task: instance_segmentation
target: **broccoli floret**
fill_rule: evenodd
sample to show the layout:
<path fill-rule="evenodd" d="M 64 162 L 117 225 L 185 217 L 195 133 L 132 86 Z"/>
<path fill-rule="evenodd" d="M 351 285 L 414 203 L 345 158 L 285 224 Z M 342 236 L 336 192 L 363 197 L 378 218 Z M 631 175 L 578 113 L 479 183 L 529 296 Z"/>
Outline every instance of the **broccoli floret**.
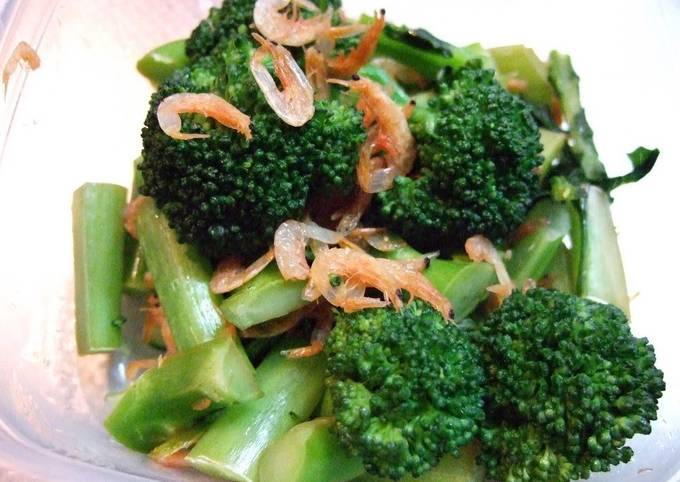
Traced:
<path fill-rule="evenodd" d="M 477 350 L 459 328 L 445 321 L 437 311 L 423 301 L 414 301 L 398 312 L 390 308 L 368 309 L 353 313 L 336 312 L 336 324 L 327 341 L 326 348 L 328 359 L 329 386 L 336 420 L 336 430 L 341 442 L 351 453 L 360 457 L 369 473 L 397 479 L 409 474 L 417 476 L 429 471 L 445 453 L 458 454 L 458 448 L 472 441 L 484 416 L 482 397 L 483 374 Z"/>
<path fill-rule="evenodd" d="M 499 243 L 523 221 L 540 185 L 534 170 L 541 162 L 541 146 L 538 128 L 526 103 L 497 84 L 492 70 L 464 69 L 440 84 L 437 94 L 429 100 L 425 107 L 416 109 L 410 124 L 417 145 L 420 169 L 411 174 L 416 179 L 396 181 L 393 189 L 380 193 L 377 197 L 376 212 L 378 219 L 400 234 L 415 247 L 422 250 L 449 250 L 461 246 L 468 237 L 475 234 L 482 234 Z"/>
<path fill-rule="evenodd" d="M 220 7 L 211 8 L 207 18 L 201 21 L 197 27 L 193 30 L 186 44 L 186 54 L 193 59 L 210 54 L 215 47 L 222 41 L 249 32 L 249 26 L 253 21 L 253 11 L 256 0 L 225 0 Z"/>
<path fill-rule="evenodd" d="M 341 196 L 350 194 L 356 185 L 356 166 L 359 149 L 366 139 L 366 132 L 363 126 L 363 116 L 359 111 L 336 100 L 323 100 L 315 102 L 315 114 L 311 121 L 305 125 L 302 131 L 305 143 L 309 148 L 305 155 L 311 157 L 315 166 L 315 174 L 313 179 L 312 194 L 322 197 Z"/>
<path fill-rule="evenodd" d="M 662 372 L 656 368 L 654 351 L 647 339 L 633 337 L 623 311 L 611 305 L 603 304 L 556 291 L 537 288 L 523 293 L 515 292 L 486 320 L 480 323 L 476 338 L 481 349 L 487 380 L 487 420 L 482 431 L 482 450 L 480 457 L 491 479 L 502 481 L 559 482 L 588 477 L 591 472 L 607 471 L 610 466 L 629 461 L 633 452 L 624 442 L 637 433 L 650 434 L 650 421 L 656 419 L 657 402 L 665 388 Z"/>
<path fill-rule="evenodd" d="M 144 161 L 139 165 L 145 181 L 142 193 L 154 197 L 181 241 L 195 243 L 207 255 L 216 259 L 230 253 L 251 258 L 264 251 L 272 243 L 274 231 L 286 219 L 302 217 L 311 187 L 322 194 L 347 193 L 354 184 L 354 169 L 359 147 L 365 139 L 361 114 L 353 108 L 336 101 L 316 102 L 316 116 L 301 128 L 289 127 L 272 112 L 249 71 L 248 63 L 254 48 L 246 38 L 223 41 L 212 55 L 200 58 L 188 67 L 175 72 L 152 97 L 150 109 L 142 132 Z M 165 97 L 178 92 L 209 92 L 222 96 L 251 117 L 253 140 L 249 142 L 240 134 L 200 115 L 183 115 L 182 131 L 208 133 L 210 138 L 185 141 L 172 139 L 160 129 L 156 115 L 157 106 Z"/>
<path fill-rule="evenodd" d="M 186 54 L 193 59 L 210 54 L 220 42 L 248 32 L 253 21 L 253 12 L 256 0 L 224 0 L 221 6 L 211 8 L 207 18 L 200 22 L 198 26 L 193 30 L 186 44 Z M 312 0 L 322 10 L 326 10 L 329 5 L 338 10 L 341 6 L 341 0 Z"/>

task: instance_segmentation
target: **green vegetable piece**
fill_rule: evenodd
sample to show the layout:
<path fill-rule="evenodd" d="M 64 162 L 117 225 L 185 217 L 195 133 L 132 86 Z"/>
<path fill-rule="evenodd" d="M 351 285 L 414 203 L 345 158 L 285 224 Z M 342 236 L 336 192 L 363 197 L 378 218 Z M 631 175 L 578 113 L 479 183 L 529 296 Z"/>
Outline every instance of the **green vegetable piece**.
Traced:
<path fill-rule="evenodd" d="M 334 430 L 341 444 L 351 453 L 360 457 L 368 473 L 399 479 L 409 473 L 417 477 L 429 471 L 447 453 L 457 454 L 457 450 L 473 440 L 483 419 L 483 371 L 477 349 L 471 342 L 466 331 L 445 320 L 438 311 L 424 301 L 414 300 L 398 311 L 390 307 L 366 309 L 352 313 L 335 310 L 334 315 L 336 323 L 326 342 L 325 351 L 328 358 L 328 378 L 326 383 L 330 391 L 336 423 Z"/>
<path fill-rule="evenodd" d="M 262 395 L 255 378 L 255 372 L 236 338 L 225 336 L 195 347 L 165 360 L 161 366 L 147 371 L 131 385 L 105 422 L 105 426 L 114 438 L 127 447 L 137 451 L 146 452 L 194 425 L 196 421 L 217 410 L 235 402 L 245 402 L 253 400 Z M 201 406 L 209 401 L 207 408 Z"/>
<path fill-rule="evenodd" d="M 487 51 L 478 44 L 472 44 L 466 47 L 457 47 L 439 39 L 424 29 L 412 29 L 404 26 L 400 27 L 388 23 L 379 39 L 375 55 L 389 57 L 415 70 L 429 80 L 436 80 L 443 69 L 448 68 L 456 70 L 471 62 L 478 62 L 482 67 L 493 68 L 493 60 Z M 373 18 L 364 14 L 359 21 L 363 23 L 373 23 Z"/>
<path fill-rule="evenodd" d="M 449 260 L 439 259 L 431 260 L 428 268 L 424 271 L 424 275 L 434 286 L 440 292 L 451 302 L 454 310 L 454 316 L 456 320 L 461 320 L 467 316 L 488 296 L 487 287 L 497 282 L 495 272 L 492 266 L 486 263 L 475 263 L 465 257 L 461 256 Z M 396 250 L 386 254 L 391 259 L 413 259 L 423 255 L 409 247 Z"/>
<path fill-rule="evenodd" d="M 275 263 L 271 263 L 258 275 L 233 292 L 221 305 L 221 310 L 225 317 L 240 330 L 244 330 L 254 325 L 283 316 L 306 305 L 308 302 L 302 299 L 302 295 L 305 285 L 305 281 L 293 281 L 285 280 L 281 275 Z"/>
<path fill-rule="evenodd" d="M 605 179 L 606 171 L 599 158 L 593 139 L 593 133 L 587 121 L 584 110 L 581 105 L 580 99 L 579 78 L 572 66 L 570 57 L 553 50 L 550 54 L 548 70 L 549 74 L 549 79 L 555 90 L 565 119 L 569 126 L 570 144 L 571 149 L 579 161 L 587 180 L 594 181 Z"/>
<path fill-rule="evenodd" d="M 551 170 L 552 164 L 559 156 L 566 143 L 567 135 L 562 132 L 557 132 L 545 129 L 539 129 L 540 135 L 540 141 L 543 147 L 541 154 L 544 160 L 540 168 L 539 176 L 542 181 Z"/>
<path fill-rule="evenodd" d="M 640 146 L 628 155 L 633 167 L 632 171 L 624 175 L 606 179 L 601 185 L 605 190 L 610 191 L 624 184 L 637 182 L 648 174 L 654 166 L 660 153 L 659 149 L 650 149 Z"/>
<path fill-rule="evenodd" d="M 186 39 L 180 39 L 162 45 L 155 48 L 142 57 L 137 63 L 137 68 L 140 73 L 156 84 L 160 84 L 176 70 L 184 67 L 189 64 L 189 59 L 185 53 Z"/>
<path fill-rule="evenodd" d="M 344 450 L 335 436 L 329 430 L 334 422 L 332 417 L 319 418 L 297 425 L 269 445 L 262 455 L 259 464 L 259 480 L 269 482 L 342 482 L 349 481 L 365 472 L 361 459 L 352 456 Z"/>
<path fill-rule="evenodd" d="M 617 240 L 617 236 L 610 209 L 610 200 L 608 194 L 600 188 L 590 185 L 586 189 L 586 196 L 582 201 L 583 223 L 583 248 L 580 272 L 580 296 L 612 304 L 618 307 L 630 316 L 629 300 L 622 260 Z"/>
<path fill-rule="evenodd" d="M 570 480 L 586 479 L 594 472 L 608 471 L 610 466 L 630 461 L 634 451 L 625 442 L 637 433 L 650 434 L 652 420 L 657 419 L 658 401 L 665 387 L 662 372 L 655 367 L 654 349 L 646 338 L 634 338 L 625 315 L 619 308 L 555 290 L 535 288 L 526 291 L 516 290 L 472 332 L 482 357 L 486 375 L 485 422 L 481 432 L 481 453 L 478 460 L 486 466 L 488 479 L 499 481 L 566 482 Z"/>
<path fill-rule="evenodd" d="M 428 472 L 417 478 L 410 476 L 400 479 L 400 482 L 484 482 L 485 478 L 485 472 L 483 467 L 476 464 L 475 460 L 478 450 L 475 444 L 472 444 L 460 449 L 460 457 L 455 457 L 449 454 L 444 456 L 436 466 Z M 387 482 L 392 479 L 384 479 L 374 476 L 364 475 L 354 480 L 357 482 Z"/>
<path fill-rule="evenodd" d="M 530 224 L 532 231 L 512 246 L 512 257 L 505 263 L 511 277 L 516 285 L 520 287 L 529 279 L 537 281 L 545 276 L 570 229 L 571 224 L 568 209 L 566 204 L 548 200 L 543 200 L 533 207 L 525 222 Z"/>
<path fill-rule="evenodd" d="M 148 269 L 141 250 L 138 240 L 126 233 L 125 238 L 125 264 L 124 289 L 126 293 L 134 295 L 147 293 L 150 289 L 144 279 Z M 135 199 L 139 194 L 139 189 L 143 183 L 143 179 L 138 167 L 142 160 L 141 156 L 133 162 L 133 181 L 130 196 L 131 201 Z"/>
<path fill-rule="evenodd" d="M 209 282 L 212 271 L 210 263 L 197 252 L 193 246 L 179 243 L 174 232 L 169 226 L 165 218 L 157 209 L 152 199 L 147 198 L 140 204 L 137 221 L 137 230 L 141 246 L 154 281 L 154 286 L 162 305 L 178 350 L 182 351 L 214 338 L 224 324 L 218 306 L 218 297 L 210 291 Z"/>
<path fill-rule="evenodd" d="M 74 192 L 72 205 L 76 327 L 76 338 L 79 355 L 113 351 L 119 347 L 122 339 L 121 326 L 124 320 L 121 314 L 121 304 L 123 281 L 124 236 L 123 217 L 127 194 L 126 189 L 118 185 L 89 183 L 83 185 Z"/>
<path fill-rule="evenodd" d="M 411 98 L 406 92 L 400 84 L 383 69 L 375 65 L 369 63 L 361 68 L 358 73 L 361 77 L 366 77 L 376 82 L 385 88 L 387 92 L 390 92 L 391 99 L 396 103 L 403 106 L 410 102 Z"/>
<path fill-rule="evenodd" d="M 560 245 L 556 254 L 550 266 L 547 271 L 546 277 L 549 287 L 567 293 L 575 294 L 574 280 L 571 271 L 571 253 L 564 244 Z"/>
<path fill-rule="evenodd" d="M 155 448 L 149 453 L 149 457 L 155 460 L 161 460 L 183 450 L 187 450 L 195 445 L 205 431 L 205 426 L 201 424 L 197 427 L 193 427 L 175 434 L 165 442 Z"/>
<path fill-rule="evenodd" d="M 535 104 L 549 106 L 554 96 L 553 90 L 548 80 L 548 66 L 538 58 L 534 50 L 523 45 L 512 45 L 488 49 L 495 62 L 497 70 L 505 79 L 518 79 L 527 83 L 527 90 L 521 94 L 525 99 Z"/>
<path fill-rule="evenodd" d="M 321 398 L 323 391 L 325 368 L 325 358 L 321 356 L 294 360 L 287 359 L 275 349 L 256 370 L 256 380 L 264 394 L 262 398 L 245 403 L 233 410 L 228 410 L 217 419 L 187 456 L 186 460 L 195 468 L 210 475 L 240 482 L 257 482 L 258 463 L 263 452 L 272 441 L 309 417 Z"/>

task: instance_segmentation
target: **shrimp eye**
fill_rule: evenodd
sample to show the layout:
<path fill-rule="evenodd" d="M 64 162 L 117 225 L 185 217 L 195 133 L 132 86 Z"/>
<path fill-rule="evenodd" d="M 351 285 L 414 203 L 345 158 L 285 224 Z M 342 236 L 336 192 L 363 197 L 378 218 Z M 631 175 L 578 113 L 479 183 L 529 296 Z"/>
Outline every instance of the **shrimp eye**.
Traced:
<path fill-rule="evenodd" d="M 380 11 L 380 13 L 383 17 L 386 13 L 386 11 L 383 7 Z"/>
<path fill-rule="evenodd" d="M 360 79 L 359 75 L 355 74 L 353 74 L 351 78 L 352 80 L 356 81 L 360 80 Z"/>

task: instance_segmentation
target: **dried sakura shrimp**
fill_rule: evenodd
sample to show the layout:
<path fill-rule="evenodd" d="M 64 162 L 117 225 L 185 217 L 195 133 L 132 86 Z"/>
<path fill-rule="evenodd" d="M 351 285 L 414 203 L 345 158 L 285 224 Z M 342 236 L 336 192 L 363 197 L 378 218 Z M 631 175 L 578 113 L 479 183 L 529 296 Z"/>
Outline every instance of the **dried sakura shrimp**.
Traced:
<path fill-rule="evenodd" d="M 309 81 L 289 51 L 280 45 L 276 45 L 255 32 L 254 37 L 261 45 L 255 52 L 251 58 L 250 69 L 268 104 L 281 119 L 289 125 L 298 127 L 303 125 L 314 116 L 314 90 Z M 275 72 L 281 83 L 283 90 L 279 90 L 271 74 L 263 62 L 267 56 L 271 54 Z"/>
<path fill-rule="evenodd" d="M 157 117 L 159 125 L 163 132 L 174 139 L 185 140 L 208 138 L 207 134 L 181 132 L 182 122 L 179 114 L 193 113 L 212 118 L 223 125 L 239 132 L 248 140 L 252 139 L 252 134 L 250 128 L 250 117 L 219 96 L 207 93 L 178 93 L 169 96 L 162 100 L 157 109 Z"/>
<path fill-rule="evenodd" d="M 300 18 L 299 9 L 301 7 L 309 11 L 318 12 L 318 8 L 312 2 L 301 0 L 293 0 L 293 14 L 291 18 L 284 9 L 290 5 L 292 0 L 256 0 L 253 15 L 255 26 L 268 40 L 287 46 L 302 46 L 314 41 L 320 33 L 330 28 L 333 11 L 330 7 L 324 12 L 310 18 Z"/>

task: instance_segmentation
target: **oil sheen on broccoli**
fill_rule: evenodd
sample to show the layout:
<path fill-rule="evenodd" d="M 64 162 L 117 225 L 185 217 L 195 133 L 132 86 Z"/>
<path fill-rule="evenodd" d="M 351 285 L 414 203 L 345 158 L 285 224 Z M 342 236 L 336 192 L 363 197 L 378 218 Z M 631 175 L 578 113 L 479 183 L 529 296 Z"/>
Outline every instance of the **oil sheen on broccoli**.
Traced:
<path fill-rule="evenodd" d="M 271 111 L 248 69 L 253 47 L 248 39 L 236 37 L 221 42 L 210 56 L 200 58 L 188 67 L 175 72 L 152 97 L 149 111 L 142 134 L 144 161 L 139 165 L 145 181 L 142 193 L 153 197 L 168 218 L 180 241 L 194 243 L 208 256 L 215 258 L 230 254 L 251 258 L 263 252 L 271 245 L 276 228 L 285 220 L 302 216 L 310 190 L 331 195 L 335 193 L 347 194 L 354 186 L 354 168 L 359 147 L 365 139 L 361 114 L 352 107 L 330 100 L 317 102 L 315 117 L 300 129 L 285 124 Z M 220 95 L 251 117 L 253 140 L 248 142 L 240 134 L 200 115 L 183 115 L 183 131 L 208 133 L 207 139 L 185 141 L 172 139 L 159 128 L 156 116 L 157 107 L 163 98 L 178 92 L 208 92 Z"/>
<path fill-rule="evenodd" d="M 392 189 L 377 195 L 377 219 L 402 236 L 419 250 L 450 250 L 461 246 L 470 235 L 482 234 L 494 241 L 501 241 L 524 220 L 528 209 L 538 190 L 538 178 L 532 170 L 541 164 L 541 147 L 538 128 L 526 103 L 506 90 L 495 80 L 493 71 L 467 68 L 446 76 L 425 106 L 416 109 L 409 123 L 417 143 L 420 168 L 409 177 L 398 178 Z"/>
<path fill-rule="evenodd" d="M 656 368 L 654 350 L 646 338 L 636 338 L 631 334 L 627 319 L 621 309 L 556 291 L 537 288 L 526 293 L 514 292 L 486 321 L 481 321 L 478 336 L 487 378 L 487 420 L 482 431 L 482 449 L 480 460 L 486 466 L 489 479 L 508 482 L 558 482 L 589 477 L 591 472 L 607 471 L 611 466 L 630 460 L 633 450 L 625 445 L 627 439 L 637 433 L 650 434 L 650 421 L 656 419 L 658 401 L 665 387 L 662 372 Z"/>
<path fill-rule="evenodd" d="M 413 301 L 399 312 L 389 308 L 368 309 L 353 313 L 336 312 L 336 325 L 327 341 L 326 350 L 328 358 L 329 388 L 337 421 L 336 430 L 341 442 L 352 454 L 361 457 L 367 471 L 376 475 L 398 479 L 408 474 L 417 476 L 429 471 L 446 452 L 457 455 L 459 447 L 466 445 L 477 435 L 479 425 L 484 416 L 482 396 L 483 371 L 479 363 L 479 353 L 461 330 L 451 323 L 445 321 L 438 312 L 425 302 Z"/>

